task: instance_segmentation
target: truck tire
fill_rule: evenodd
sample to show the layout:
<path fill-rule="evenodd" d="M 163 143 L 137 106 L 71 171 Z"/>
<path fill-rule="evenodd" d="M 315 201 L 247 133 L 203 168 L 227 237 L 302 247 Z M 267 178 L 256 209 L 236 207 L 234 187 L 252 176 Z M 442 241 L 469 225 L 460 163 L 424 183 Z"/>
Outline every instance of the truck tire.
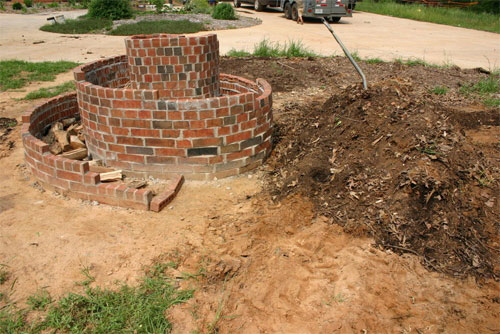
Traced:
<path fill-rule="evenodd" d="M 233 3 L 234 3 L 234 7 L 237 8 L 241 7 L 241 1 L 239 0 L 234 0 Z"/>
<path fill-rule="evenodd" d="M 331 23 L 338 23 L 340 21 L 341 17 L 329 17 L 328 20 Z"/>
<path fill-rule="evenodd" d="M 298 12 L 298 8 L 297 3 L 294 3 L 291 7 L 291 18 L 293 21 L 297 21 L 299 13 Z"/>
<path fill-rule="evenodd" d="M 263 11 L 265 8 L 265 6 L 260 3 L 259 0 L 255 0 L 254 5 L 254 9 L 257 11 Z"/>
<path fill-rule="evenodd" d="M 286 19 L 290 19 L 292 18 L 292 14 L 290 2 L 286 2 L 284 6 L 284 14 Z"/>

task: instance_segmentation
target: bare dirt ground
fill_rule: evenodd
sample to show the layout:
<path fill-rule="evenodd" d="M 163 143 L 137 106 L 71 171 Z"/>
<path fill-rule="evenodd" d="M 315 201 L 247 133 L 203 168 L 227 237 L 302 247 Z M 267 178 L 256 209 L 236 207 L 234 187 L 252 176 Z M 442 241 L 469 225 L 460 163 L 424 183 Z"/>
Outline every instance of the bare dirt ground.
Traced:
<path fill-rule="evenodd" d="M 146 268 L 155 263 L 174 261 L 180 266 L 167 272 L 173 277 L 182 277 L 182 272 L 202 275 L 178 283 L 197 289 L 193 299 L 168 311 L 175 333 L 403 333 L 499 333 L 500 306 L 498 220 L 499 110 L 483 106 L 478 100 L 457 93 L 460 85 L 487 77 L 478 71 L 404 66 L 397 64 L 362 64 L 371 83 L 368 93 L 361 92 L 344 58 L 323 59 L 222 59 L 222 72 L 268 79 L 275 90 L 276 145 L 270 159 L 259 171 L 234 178 L 205 183 L 187 182 L 171 206 L 159 214 L 94 205 L 47 192 L 25 171 L 19 127 L 0 121 L 7 130 L 0 141 L 0 261 L 11 274 L 0 290 L 22 306 L 28 296 L 45 287 L 55 298 L 83 288 L 74 283 L 83 280 L 82 269 L 87 268 L 96 279 L 95 285 L 112 288 L 117 280 L 134 285 Z M 16 118 L 37 102 L 18 102 L 12 99 L 14 93 L 0 93 L 0 117 Z M 480 163 L 488 178 L 481 184 L 474 176 L 474 162 Z M 447 85 L 451 91 L 440 97 L 427 91 L 437 85 Z M 417 183 L 403 184 L 405 174 Z M 67 81 L 63 74 L 58 80 Z"/>

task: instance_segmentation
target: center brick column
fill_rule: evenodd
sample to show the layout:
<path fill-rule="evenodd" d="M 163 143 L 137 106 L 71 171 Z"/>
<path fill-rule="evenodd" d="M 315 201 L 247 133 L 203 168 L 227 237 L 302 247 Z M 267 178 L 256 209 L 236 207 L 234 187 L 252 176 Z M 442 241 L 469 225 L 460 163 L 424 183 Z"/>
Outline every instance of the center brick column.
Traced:
<path fill-rule="evenodd" d="M 156 35 L 143 35 L 133 36 L 125 39 L 126 49 L 130 72 L 130 84 L 132 89 L 151 89 L 158 90 L 160 98 L 194 98 L 198 97 L 205 98 L 219 96 L 220 92 L 219 79 L 219 44 L 215 33 L 198 37 L 188 37 L 180 35 L 158 34 Z"/>

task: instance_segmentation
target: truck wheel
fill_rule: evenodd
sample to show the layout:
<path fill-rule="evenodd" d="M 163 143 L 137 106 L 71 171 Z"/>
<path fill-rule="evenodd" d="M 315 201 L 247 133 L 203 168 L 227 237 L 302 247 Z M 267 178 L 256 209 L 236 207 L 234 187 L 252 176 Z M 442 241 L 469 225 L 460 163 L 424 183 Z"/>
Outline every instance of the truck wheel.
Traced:
<path fill-rule="evenodd" d="M 292 18 L 292 14 L 290 2 L 287 2 L 284 6 L 284 11 L 285 17 L 286 19 L 290 19 Z"/>
<path fill-rule="evenodd" d="M 331 23 L 338 23 L 340 21 L 341 17 L 331 17 L 327 20 Z"/>
<path fill-rule="evenodd" d="M 257 11 L 263 11 L 265 7 L 265 6 L 260 3 L 259 0 L 255 0 L 254 5 L 254 9 Z"/>
<path fill-rule="evenodd" d="M 233 3 L 234 3 L 234 7 L 237 8 L 241 7 L 241 1 L 239 0 L 234 0 Z"/>
<path fill-rule="evenodd" d="M 297 21 L 298 17 L 299 13 L 298 15 L 298 8 L 297 3 L 294 3 L 291 7 L 291 18 L 293 21 Z"/>

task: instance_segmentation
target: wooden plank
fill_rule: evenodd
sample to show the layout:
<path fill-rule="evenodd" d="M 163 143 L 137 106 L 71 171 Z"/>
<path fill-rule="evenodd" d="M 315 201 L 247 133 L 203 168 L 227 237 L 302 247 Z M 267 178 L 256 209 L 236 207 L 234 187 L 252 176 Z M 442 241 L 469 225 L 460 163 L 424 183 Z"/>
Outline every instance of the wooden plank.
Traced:
<path fill-rule="evenodd" d="M 103 173 L 100 173 L 100 181 L 110 181 L 121 180 L 122 178 L 122 170 L 115 170 L 115 171 Z"/>
<path fill-rule="evenodd" d="M 62 153 L 61 156 L 65 158 L 76 160 L 81 160 L 87 157 L 87 149 L 85 148 L 79 148 L 81 149 L 77 149 Z"/>

